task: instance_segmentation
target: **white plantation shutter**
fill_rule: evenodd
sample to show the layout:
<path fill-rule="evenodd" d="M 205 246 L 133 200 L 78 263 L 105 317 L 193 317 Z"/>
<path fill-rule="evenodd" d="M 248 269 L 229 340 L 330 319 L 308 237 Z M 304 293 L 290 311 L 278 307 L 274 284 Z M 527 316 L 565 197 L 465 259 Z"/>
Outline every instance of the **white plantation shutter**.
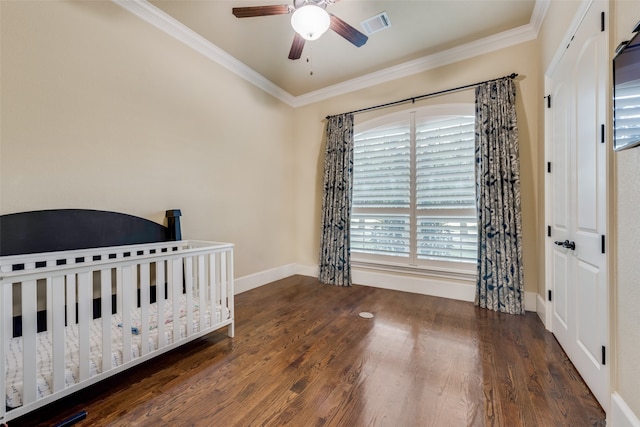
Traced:
<path fill-rule="evenodd" d="M 409 265 L 429 265 L 435 262 L 475 262 L 477 249 L 477 222 L 475 210 L 474 145 L 474 117 L 470 115 L 453 115 L 417 118 L 405 112 L 407 119 L 360 132 L 356 125 L 354 140 L 354 179 L 351 230 L 351 250 L 359 258 L 373 262 L 388 259 L 395 264 L 399 262 Z"/>
<path fill-rule="evenodd" d="M 357 214 L 352 214 L 351 223 L 351 251 L 355 252 L 402 257 L 410 257 L 410 219 L 409 214 L 359 213 Z"/>
<path fill-rule="evenodd" d="M 417 234 L 418 246 L 417 258 L 424 259 L 454 261 L 476 261 L 477 253 L 477 218 L 473 216 L 448 216 L 444 217 L 424 216 L 418 216 L 417 221 L 418 225 Z"/>
<path fill-rule="evenodd" d="M 409 208 L 410 202 L 410 141 L 409 122 L 404 125 L 400 124 L 387 129 L 354 136 L 354 174 L 353 207 L 378 207 Z"/>
<path fill-rule="evenodd" d="M 354 176 L 351 228 L 351 250 L 356 252 L 406 257 L 410 256 L 410 217 L 409 212 L 411 196 L 411 139 L 409 121 L 405 121 L 377 130 L 354 135 Z"/>
<path fill-rule="evenodd" d="M 416 145 L 417 207 L 422 208 L 458 208 L 475 206 L 474 150 L 474 117 L 462 116 L 416 126 Z"/>
<path fill-rule="evenodd" d="M 474 172 L 475 152 L 475 118 L 471 116 L 456 116 L 416 125 L 416 142 L 417 254 L 418 259 L 426 259 L 452 261 L 475 261 L 477 250 L 477 221 L 475 211 L 475 176 Z M 443 216 L 443 210 L 448 214 Z"/>

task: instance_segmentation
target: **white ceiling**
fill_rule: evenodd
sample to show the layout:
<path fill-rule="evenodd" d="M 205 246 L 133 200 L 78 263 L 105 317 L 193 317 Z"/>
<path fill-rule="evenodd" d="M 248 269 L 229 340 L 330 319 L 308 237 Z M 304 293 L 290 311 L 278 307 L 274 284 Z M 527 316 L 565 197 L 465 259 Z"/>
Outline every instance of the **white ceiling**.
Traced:
<path fill-rule="evenodd" d="M 287 59 L 294 33 L 290 25 L 290 15 L 279 15 L 238 19 L 230 13 L 233 7 L 279 4 L 286 4 L 287 0 L 160 0 L 140 1 L 135 4 L 121 0 L 114 1 L 219 62 L 292 105 L 303 102 L 304 98 L 318 97 L 323 91 L 343 91 L 347 84 L 352 87 L 373 83 L 397 73 L 409 74 L 433 66 L 481 53 L 534 38 L 544 17 L 549 0 L 342 0 L 328 6 L 327 10 L 364 33 L 360 22 L 384 11 L 389 17 L 392 27 L 371 35 L 364 46 L 358 48 L 330 30 L 317 41 L 306 42 L 301 59 L 294 61 Z"/>

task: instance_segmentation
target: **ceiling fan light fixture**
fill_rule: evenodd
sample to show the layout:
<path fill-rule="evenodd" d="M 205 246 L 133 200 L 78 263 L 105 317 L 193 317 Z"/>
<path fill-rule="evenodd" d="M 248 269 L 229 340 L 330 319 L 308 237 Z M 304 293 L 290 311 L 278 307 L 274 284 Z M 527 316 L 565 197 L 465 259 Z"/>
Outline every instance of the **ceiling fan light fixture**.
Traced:
<path fill-rule="evenodd" d="M 295 10 L 291 19 L 291 25 L 296 32 L 306 40 L 316 40 L 330 28 L 330 16 L 322 7 L 311 4 L 307 4 Z"/>

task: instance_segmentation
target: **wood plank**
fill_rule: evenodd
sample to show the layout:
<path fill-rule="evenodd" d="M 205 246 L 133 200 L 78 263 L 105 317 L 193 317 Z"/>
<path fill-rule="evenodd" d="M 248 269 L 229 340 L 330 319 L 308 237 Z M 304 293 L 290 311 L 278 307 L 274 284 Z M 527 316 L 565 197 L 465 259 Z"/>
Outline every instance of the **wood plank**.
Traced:
<path fill-rule="evenodd" d="M 605 414 L 557 343 L 533 312 L 520 317 L 478 309 L 469 303 L 363 286 L 346 288 L 323 285 L 311 277 L 295 276 L 236 295 L 236 338 L 230 339 L 220 330 L 15 421 L 16 425 L 48 425 L 83 409 L 89 414 L 78 426 L 116 425 L 192 425 L 399 426 L 456 426 L 605 425 Z M 359 318 L 361 310 L 374 313 L 374 319 Z"/>

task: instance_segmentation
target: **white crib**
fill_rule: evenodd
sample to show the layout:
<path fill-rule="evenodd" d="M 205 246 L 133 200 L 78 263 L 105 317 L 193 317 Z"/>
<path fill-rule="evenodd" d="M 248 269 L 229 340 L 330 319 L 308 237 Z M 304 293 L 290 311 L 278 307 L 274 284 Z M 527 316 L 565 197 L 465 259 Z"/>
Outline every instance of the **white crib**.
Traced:
<path fill-rule="evenodd" d="M 227 326 L 230 338 L 234 335 L 233 290 L 233 244 L 197 241 L 171 241 L 165 242 L 0 257 L 0 354 L 0 373 L 0 396 L 5 404 L 0 407 L 0 424 L 6 422 L 222 327 Z M 21 320 L 17 329 L 16 318 Z"/>

